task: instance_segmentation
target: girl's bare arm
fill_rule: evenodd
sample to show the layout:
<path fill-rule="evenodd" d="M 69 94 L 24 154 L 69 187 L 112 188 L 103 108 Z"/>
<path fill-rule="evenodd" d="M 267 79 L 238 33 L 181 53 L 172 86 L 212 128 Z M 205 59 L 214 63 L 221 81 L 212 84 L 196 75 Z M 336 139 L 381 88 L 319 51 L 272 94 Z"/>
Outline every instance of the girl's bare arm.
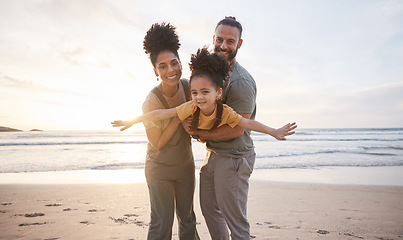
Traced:
<path fill-rule="evenodd" d="M 129 128 L 133 125 L 137 123 L 149 121 L 155 121 L 162 120 L 177 116 L 175 107 L 170 109 L 158 109 L 147 113 L 135 118 L 131 120 L 124 121 L 120 120 L 118 120 L 111 122 L 112 126 L 115 127 L 124 127 L 119 130 L 123 131 Z"/>
<path fill-rule="evenodd" d="M 295 131 L 294 131 L 297 127 L 296 123 L 289 123 L 280 128 L 276 129 L 272 128 L 261 123 L 257 121 L 244 118 L 243 117 L 238 125 L 247 129 L 254 131 L 263 133 L 268 134 L 272 136 L 278 140 L 286 140 L 286 138 L 284 137 L 291 135 L 295 133 Z"/>

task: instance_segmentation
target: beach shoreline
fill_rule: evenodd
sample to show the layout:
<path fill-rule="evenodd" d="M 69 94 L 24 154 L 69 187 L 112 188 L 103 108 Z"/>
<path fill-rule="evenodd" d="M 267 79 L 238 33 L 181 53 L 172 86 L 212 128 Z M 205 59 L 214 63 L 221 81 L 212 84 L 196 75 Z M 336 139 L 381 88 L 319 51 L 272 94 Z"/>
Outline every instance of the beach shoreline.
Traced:
<path fill-rule="evenodd" d="M 381 167 L 326 167 L 304 168 L 255 169 L 250 179 L 254 180 L 277 182 L 304 183 L 323 184 L 350 185 L 398 186 L 403 186 L 403 166 L 386 166 Z M 0 185 L 5 184 L 111 184 L 134 183 L 145 182 L 144 169 L 119 169 L 115 170 L 88 170 L 66 171 L 30 172 L 8 173 L 0 173 Z M 199 173 L 199 169 L 195 170 L 197 180 Z"/>
<path fill-rule="evenodd" d="M 374 186 L 294 183 L 251 180 L 248 205 L 248 216 L 251 227 L 251 235 L 253 239 L 402 239 L 403 208 L 401 204 L 403 197 L 403 186 Z M 143 181 L 138 183 L 98 184 L 0 184 L 0 239 L 146 239 L 150 208 L 147 187 Z M 199 194 L 196 185 L 195 198 L 195 211 L 198 223 L 197 228 L 201 239 L 210 239 L 198 202 Z M 177 221 L 175 220 L 172 239 L 177 239 Z"/>
<path fill-rule="evenodd" d="M 253 239 L 403 239 L 403 208 L 401 204 L 403 200 L 403 184 L 373 184 L 378 178 L 368 181 L 378 169 L 378 175 L 396 174 L 402 171 L 401 167 L 394 168 L 354 169 L 339 168 L 307 169 L 256 169 L 251 177 L 248 206 L 248 216 L 251 227 L 251 235 Z M 64 172 L 0 174 L 0 239 L 140 239 L 146 239 L 150 209 L 148 193 L 143 169 L 127 169 L 123 170 L 92 170 Z M 195 191 L 195 211 L 198 223 L 197 228 L 201 239 L 210 239 L 199 205 L 198 182 Z M 350 182 L 349 174 L 354 176 L 356 180 L 366 175 L 367 181 L 362 184 L 356 181 Z M 177 239 L 177 221 L 175 220 L 172 239 Z M 387 183 L 396 178 L 393 177 L 379 182 Z M 344 174 L 346 181 L 336 182 Z M 7 176 L 10 183 L 4 182 Z"/>

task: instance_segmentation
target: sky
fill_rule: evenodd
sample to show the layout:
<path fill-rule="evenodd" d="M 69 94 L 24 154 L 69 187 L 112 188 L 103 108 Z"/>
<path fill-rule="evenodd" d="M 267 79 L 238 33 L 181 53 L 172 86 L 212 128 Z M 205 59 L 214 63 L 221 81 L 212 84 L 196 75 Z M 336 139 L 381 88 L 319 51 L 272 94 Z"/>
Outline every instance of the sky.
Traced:
<path fill-rule="evenodd" d="M 243 26 L 243 46 L 238 50 L 237 61 L 251 73 L 257 83 L 257 120 L 276 128 L 295 121 L 300 128 L 386 128 L 403 127 L 403 1 L 393 0 L 384 1 L 362 0 L 306 0 L 226 1 L 206 0 L 202 1 L 82 0 L 1 0 L 0 8 L 0 125 L 25 130 L 36 128 L 47 130 L 111 130 L 110 122 L 117 119 L 129 119 L 140 114 L 143 101 L 151 89 L 158 83 L 150 62 L 142 47 L 144 35 L 153 23 L 169 22 L 176 27 L 181 43 L 179 53 L 183 68 L 183 77 L 188 79 L 190 74 L 188 65 L 191 54 L 204 46 L 212 47 L 212 40 L 216 23 L 226 16 L 235 16 Z M 133 129 L 142 129 L 141 124 Z"/>

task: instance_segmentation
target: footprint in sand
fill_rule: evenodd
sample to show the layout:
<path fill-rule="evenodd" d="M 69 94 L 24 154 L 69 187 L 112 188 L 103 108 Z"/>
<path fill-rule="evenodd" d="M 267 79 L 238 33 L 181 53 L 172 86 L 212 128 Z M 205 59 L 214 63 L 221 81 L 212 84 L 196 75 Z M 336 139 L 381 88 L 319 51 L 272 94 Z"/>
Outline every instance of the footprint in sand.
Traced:
<path fill-rule="evenodd" d="M 360 239 L 365 239 L 363 237 L 355 235 L 356 234 L 352 233 L 345 232 L 344 235 L 349 236 L 350 236 Z M 379 239 L 381 239 L 380 237 Z"/>
<path fill-rule="evenodd" d="M 21 226 L 26 226 L 41 225 L 48 224 L 48 222 L 45 222 L 41 223 L 28 223 L 20 224 L 17 226 L 23 227 Z"/>
<path fill-rule="evenodd" d="M 89 209 L 91 210 L 89 210 L 87 211 L 92 213 L 95 212 L 104 212 L 105 210 Z"/>
<path fill-rule="evenodd" d="M 260 226 L 267 225 L 268 225 L 268 228 L 276 229 L 280 229 L 280 226 L 274 225 L 270 222 L 269 221 L 265 221 L 264 224 L 263 224 L 259 222 L 255 224 Z"/>
<path fill-rule="evenodd" d="M 92 224 L 96 224 L 95 223 L 88 221 L 82 221 L 79 223 L 88 225 Z"/>
<path fill-rule="evenodd" d="M 61 204 L 57 203 L 53 204 L 49 204 L 45 205 L 47 207 L 52 207 L 63 206 Z"/>
<path fill-rule="evenodd" d="M 28 213 L 24 214 L 16 214 L 12 216 L 21 216 L 28 217 L 32 218 L 30 217 L 36 217 L 43 216 L 46 214 L 42 213 Z"/>
<path fill-rule="evenodd" d="M 5 206 L 12 205 L 12 203 L 1 203 L 2 206 Z"/>
<path fill-rule="evenodd" d="M 43 216 L 46 214 L 42 213 L 27 213 L 23 216 L 28 217 L 36 217 Z"/>
<path fill-rule="evenodd" d="M 123 216 L 128 217 L 137 217 L 140 215 L 136 214 L 126 214 Z"/>
<path fill-rule="evenodd" d="M 67 208 L 62 210 L 63 211 L 66 211 L 64 212 L 70 211 L 77 210 L 79 209 L 75 209 Z"/>
<path fill-rule="evenodd" d="M 136 224 L 138 226 L 148 226 L 147 224 L 142 221 L 140 221 L 136 219 L 131 219 L 128 217 L 116 218 L 110 217 L 108 218 L 112 220 L 116 223 L 125 224 Z M 136 214 L 126 214 L 125 217 L 126 215 L 135 216 L 139 216 Z"/>
<path fill-rule="evenodd" d="M 331 232 L 324 230 L 317 230 L 317 233 L 325 235 L 325 234 L 329 234 Z"/>

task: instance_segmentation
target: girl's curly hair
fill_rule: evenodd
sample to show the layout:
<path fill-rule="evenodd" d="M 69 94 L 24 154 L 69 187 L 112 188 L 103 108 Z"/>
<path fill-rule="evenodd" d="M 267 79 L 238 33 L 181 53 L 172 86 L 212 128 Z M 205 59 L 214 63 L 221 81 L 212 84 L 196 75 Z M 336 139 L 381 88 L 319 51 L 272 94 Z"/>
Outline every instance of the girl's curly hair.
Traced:
<path fill-rule="evenodd" d="M 143 48 L 146 54 L 149 54 L 150 60 L 154 66 L 159 53 L 163 51 L 168 50 L 175 54 L 179 58 L 178 52 L 176 51 L 180 48 L 179 38 L 175 31 L 176 28 L 169 23 L 164 22 L 160 24 L 155 22 L 147 32 L 143 42 Z"/>
<path fill-rule="evenodd" d="M 213 84 L 215 84 L 217 89 L 223 87 L 223 81 L 228 77 L 229 71 L 229 65 L 227 61 L 222 57 L 216 54 L 209 52 L 206 47 L 202 48 L 203 49 L 198 49 L 197 54 L 191 54 L 191 61 L 189 65 L 191 70 L 190 83 L 193 77 L 207 75 L 212 79 Z"/>

